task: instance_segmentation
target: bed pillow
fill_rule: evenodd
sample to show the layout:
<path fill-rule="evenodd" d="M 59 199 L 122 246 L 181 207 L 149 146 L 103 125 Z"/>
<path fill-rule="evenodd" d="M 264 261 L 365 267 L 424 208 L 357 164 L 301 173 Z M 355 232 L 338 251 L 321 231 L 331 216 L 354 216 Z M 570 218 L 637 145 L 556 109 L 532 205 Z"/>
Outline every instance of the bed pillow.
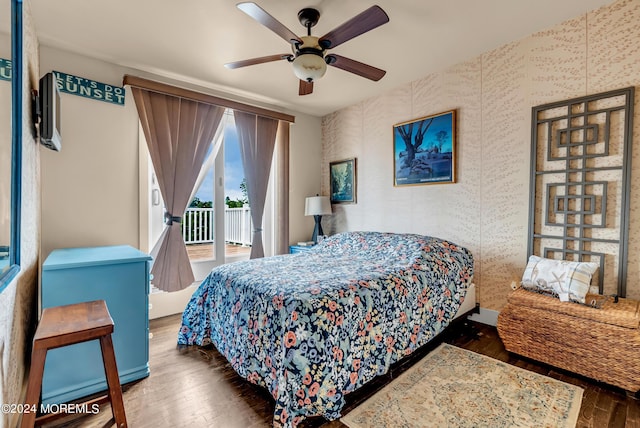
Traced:
<path fill-rule="evenodd" d="M 591 262 L 578 262 L 562 260 L 548 259 L 532 255 L 529 258 L 522 280 L 522 286 L 526 289 L 552 295 L 557 297 L 562 301 L 572 301 L 585 304 L 585 297 L 589 290 L 592 277 L 598 268 L 598 264 Z"/>

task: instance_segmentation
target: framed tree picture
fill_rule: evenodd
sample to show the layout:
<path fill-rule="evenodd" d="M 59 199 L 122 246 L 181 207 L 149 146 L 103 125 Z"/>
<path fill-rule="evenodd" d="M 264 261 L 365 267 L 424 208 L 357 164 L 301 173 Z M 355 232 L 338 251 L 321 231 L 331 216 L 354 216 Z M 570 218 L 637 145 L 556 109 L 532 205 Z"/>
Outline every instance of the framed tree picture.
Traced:
<path fill-rule="evenodd" d="M 445 112 L 393 125 L 394 180 L 394 186 L 449 183 L 455 183 L 456 109 Z"/>
<path fill-rule="evenodd" d="M 343 160 L 330 163 L 330 199 L 331 203 L 356 203 L 356 158 Z"/>

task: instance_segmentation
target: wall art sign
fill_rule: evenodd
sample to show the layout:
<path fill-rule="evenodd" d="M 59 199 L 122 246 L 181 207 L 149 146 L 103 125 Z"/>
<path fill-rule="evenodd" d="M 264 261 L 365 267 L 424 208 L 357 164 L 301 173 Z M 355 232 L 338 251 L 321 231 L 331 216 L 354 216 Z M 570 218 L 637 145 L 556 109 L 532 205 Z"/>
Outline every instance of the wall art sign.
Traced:
<path fill-rule="evenodd" d="M 393 125 L 394 182 L 395 186 L 430 184 L 455 183 L 455 177 L 456 114 L 455 110 L 449 111 Z"/>
<path fill-rule="evenodd" d="M 52 72 L 57 76 L 57 81 L 58 89 L 62 92 L 101 101 L 120 105 L 124 105 L 125 101 L 125 88 L 111 85 L 57 71 Z"/>
<path fill-rule="evenodd" d="M 10 81 L 12 77 L 12 65 L 11 60 L 5 59 L 0 58 L 0 80 L 5 80 Z"/>
<path fill-rule="evenodd" d="M 331 203 L 356 203 L 356 158 L 343 160 L 330 163 L 330 199 Z"/>

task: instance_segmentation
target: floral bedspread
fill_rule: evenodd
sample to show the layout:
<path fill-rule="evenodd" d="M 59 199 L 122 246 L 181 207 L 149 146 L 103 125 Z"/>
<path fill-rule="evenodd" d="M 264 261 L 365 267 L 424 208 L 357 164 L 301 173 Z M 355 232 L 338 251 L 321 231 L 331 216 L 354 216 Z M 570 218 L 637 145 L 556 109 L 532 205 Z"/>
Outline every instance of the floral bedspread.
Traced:
<path fill-rule="evenodd" d="M 447 326 L 462 302 L 473 275 L 473 256 L 464 248 L 437 238 L 417 235 L 370 232 L 349 232 L 332 236 L 306 252 L 232 263 L 215 268 L 194 293 L 183 314 L 178 340 L 179 345 L 206 345 L 212 342 L 242 377 L 269 390 L 275 400 L 274 426 L 294 427 L 306 416 L 320 415 L 330 420 L 340 418 L 345 396 L 376 376 L 385 374 L 391 365 L 429 341 Z"/>

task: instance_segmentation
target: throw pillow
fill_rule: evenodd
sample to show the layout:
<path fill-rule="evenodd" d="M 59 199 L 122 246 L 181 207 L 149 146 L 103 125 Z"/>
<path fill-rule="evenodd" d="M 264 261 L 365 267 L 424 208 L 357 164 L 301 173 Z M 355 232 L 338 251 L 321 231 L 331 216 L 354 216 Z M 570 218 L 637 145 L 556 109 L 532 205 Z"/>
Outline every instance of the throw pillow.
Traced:
<path fill-rule="evenodd" d="M 572 301 L 585 304 L 585 297 L 589 290 L 592 277 L 598 268 L 598 264 L 591 262 L 578 262 L 562 260 L 548 259 L 533 255 L 530 257 L 522 279 L 522 284 L 523 288 L 551 295 L 558 297 L 562 301 Z"/>

